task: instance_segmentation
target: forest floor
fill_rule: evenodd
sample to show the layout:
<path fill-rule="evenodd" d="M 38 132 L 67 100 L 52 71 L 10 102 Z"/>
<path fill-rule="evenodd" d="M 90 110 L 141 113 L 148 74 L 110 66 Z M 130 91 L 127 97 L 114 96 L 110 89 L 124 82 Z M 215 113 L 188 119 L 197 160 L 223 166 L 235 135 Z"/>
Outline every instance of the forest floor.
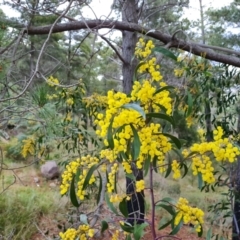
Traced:
<path fill-rule="evenodd" d="M 38 232 L 33 235 L 30 240 L 51 240 L 56 238 L 59 234 L 59 229 L 57 225 L 53 220 L 48 218 L 49 217 L 42 217 L 40 220 L 38 228 Z M 170 240 L 174 239 L 177 240 L 201 240 L 206 239 L 202 237 L 198 237 L 196 231 L 195 233 L 194 229 L 188 226 L 183 226 L 179 232 L 175 235 L 170 237 L 169 233 L 171 232 L 171 228 L 169 227 L 159 231 L 158 230 L 156 231 L 158 239 L 165 240 Z M 107 230 L 104 232 L 104 236 L 99 238 L 93 238 L 91 239 L 108 240 L 112 239 L 112 234 L 114 233 L 115 229 L 110 229 L 112 230 Z M 153 239 L 150 227 L 147 227 L 144 235 L 142 239 L 143 240 L 149 240 Z M 119 240 L 123 240 L 125 239 L 125 235 L 121 231 L 120 233 Z M 156 219 L 155 225 L 157 226 L 159 221 L 157 220 Z M 149 218 L 150 220 L 150 215 Z"/>
<path fill-rule="evenodd" d="M 69 208 L 69 201 L 66 196 L 66 199 L 61 198 L 59 193 L 59 198 L 61 201 L 65 201 L 62 208 L 58 206 L 59 209 L 58 212 L 49 212 L 49 214 L 45 214 L 39 215 L 37 220 L 35 223 L 36 231 L 32 234 L 30 239 L 25 240 L 51 240 L 58 239 L 59 232 L 63 230 L 67 223 L 66 218 L 66 213 Z M 26 169 L 19 169 L 15 171 L 17 178 L 17 182 L 7 190 L 9 193 L 15 189 L 20 188 L 29 187 L 35 191 L 46 191 L 46 194 L 51 194 L 54 192 L 54 196 L 58 196 L 59 190 L 59 182 L 55 180 L 48 182 L 41 177 L 38 170 L 33 166 Z M 206 239 L 197 237 L 197 234 L 194 229 L 189 226 L 183 226 L 181 230 L 177 234 L 173 236 L 168 236 L 171 231 L 170 226 L 160 231 L 156 230 L 158 239 L 165 240 L 175 239 L 180 240 L 189 240 Z M 193 193 L 194 199 L 192 195 L 188 195 L 196 202 L 201 202 L 202 206 L 204 206 L 210 202 L 215 200 L 216 197 L 211 193 L 199 199 L 197 194 L 192 191 L 188 185 L 182 185 L 181 188 L 181 195 L 185 195 Z M 112 235 L 116 229 L 119 229 L 119 219 L 116 218 L 112 227 L 104 232 L 104 236 L 97 239 L 106 240 L 111 239 Z M 165 187 L 165 190 L 158 186 L 157 184 L 161 180 L 157 179 L 156 184 L 158 190 L 162 195 L 167 193 L 166 189 L 170 186 L 172 186 L 172 181 L 169 186 L 166 179 L 161 179 L 162 183 Z M 151 232 L 150 227 L 146 227 L 146 232 L 142 239 L 143 240 L 149 240 L 153 239 Z M 158 212 L 155 222 L 155 226 L 157 227 L 162 216 L 162 212 Z M 103 219 L 106 219 L 109 211 L 104 211 L 103 215 Z M 119 240 L 125 239 L 123 232 L 120 232 Z M 150 221 L 152 217 L 148 211 L 146 218 Z M 34 182 L 36 177 L 39 178 L 39 183 Z M 59 200 L 55 197 L 56 201 L 55 206 Z M 207 207 L 203 210 L 208 214 L 206 211 Z M 188 187 L 190 190 L 185 191 Z M 148 195 L 147 190 L 145 195 Z M 113 215 L 110 217 L 113 219 Z M 104 208 L 107 209 L 107 206 Z"/>

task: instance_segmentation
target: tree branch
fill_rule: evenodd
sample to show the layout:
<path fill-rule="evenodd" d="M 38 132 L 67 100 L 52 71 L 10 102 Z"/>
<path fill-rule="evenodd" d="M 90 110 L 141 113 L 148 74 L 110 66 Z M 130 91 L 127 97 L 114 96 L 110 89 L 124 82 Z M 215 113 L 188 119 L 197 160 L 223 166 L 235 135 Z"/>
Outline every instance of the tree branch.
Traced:
<path fill-rule="evenodd" d="M 102 39 L 108 43 L 108 44 L 114 51 L 122 62 L 125 63 L 125 61 L 122 56 L 111 42 L 105 37 L 101 35 L 99 35 Z"/>
<path fill-rule="evenodd" d="M 240 68 L 240 58 L 230 55 L 219 53 L 212 50 L 214 49 L 219 50 L 239 55 L 239 52 L 234 52 L 230 49 L 218 48 L 210 46 L 204 44 L 200 44 L 175 38 L 174 41 L 171 35 L 162 32 L 157 30 L 154 31 L 136 24 L 119 21 L 105 20 L 86 20 L 84 21 L 79 21 L 57 24 L 53 27 L 52 32 L 53 33 L 68 31 L 72 30 L 89 29 L 100 29 L 105 28 L 118 30 L 123 31 L 138 32 L 138 33 L 147 35 L 166 44 L 171 43 L 171 48 L 178 48 L 196 55 L 201 56 L 204 54 L 205 58 L 210 60 L 235 66 Z M 30 27 L 25 30 L 26 34 L 33 35 L 39 35 L 48 34 L 52 26 L 51 24 L 46 26 L 34 27 Z"/>

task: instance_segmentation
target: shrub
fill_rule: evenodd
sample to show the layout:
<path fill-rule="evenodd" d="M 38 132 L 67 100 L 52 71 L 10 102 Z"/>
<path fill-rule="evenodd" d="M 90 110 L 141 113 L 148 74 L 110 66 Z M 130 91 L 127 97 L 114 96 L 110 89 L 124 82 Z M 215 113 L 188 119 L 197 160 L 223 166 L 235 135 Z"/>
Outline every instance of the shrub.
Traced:
<path fill-rule="evenodd" d="M 176 183 L 176 184 L 169 185 L 167 190 L 168 194 L 173 195 L 179 195 L 181 192 L 181 188 L 180 184 Z"/>

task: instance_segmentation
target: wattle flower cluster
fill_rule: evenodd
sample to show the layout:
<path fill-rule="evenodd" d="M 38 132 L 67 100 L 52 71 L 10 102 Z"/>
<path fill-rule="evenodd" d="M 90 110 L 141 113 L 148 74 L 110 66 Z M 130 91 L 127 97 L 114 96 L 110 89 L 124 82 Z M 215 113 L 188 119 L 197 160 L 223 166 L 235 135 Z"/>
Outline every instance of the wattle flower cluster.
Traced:
<path fill-rule="evenodd" d="M 171 165 L 173 173 L 173 178 L 176 179 L 180 178 L 181 177 L 180 164 L 175 160 L 174 159 Z"/>
<path fill-rule="evenodd" d="M 78 169 L 81 169 L 81 173 L 78 180 L 77 186 L 77 190 L 76 194 L 77 196 L 80 200 L 84 200 L 84 199 L 86 195 L 86 191 L 82 189 L 84 181 L 89 169 L 94 165 L 98 164 L 99 163 L 99 159 L 95 157 L 91 157 L 90 155 L 84 157 L 76 159 L 76 160 L 71 162 L 66 166 L 65 170 L 62 175 L 62 182 L 60 186 L 60 193 L 63 195 L 67 193 L 70 187 L 71 182 L 73 178 L 77 172 Z M 89 185 L 93 184 L 96 180 L 93 174 L 89 180 Z"/>
<path fill-rule="evenodd" d="M 177 77 L 182 77 L 183 73 L 184 75 L 185 69 L 181 68 L 183 69 L 174 69 L 174 75 Z"/>
<path fill-rule="evenodd" d="M 197 143 L 193 145 L 190 149 L 190 151 L 184 150 L 183 154 L 185 157 L 192 152 L 196 153 L 194 157 L 192 157 L 192 166 L 193 174 L 196 175 L 201 172 L 203 180 L 208 183 L 212 183 L 215 181 L 214 174 L 214 170 L 210 156 L 211 154 L 217 162 L 218 161 L 226 161 L 231 163 L 235 161 L 240 154 L 240 153 L 239 149 L 232 144 L 228 138 L 223 138 L 223 130 L 221 127 L 217 127 L 217 129 L 213 131 L 214 135 L 214 141 L 210 142 L 202 142 L 198 144 Z"/>
<path fill-rule="evenodd" d="M 119 240 L 119 230 L 116 230 L 114 234 L 112 236 L 112 240 Z"/>
<path fill-rule="evenodd" d="M 92 230 L 89 225 L 80 225 L 78 229 L 77 230 L 73 228 L 69 228 L 65 233 L 61 232 L 60 231 L 59 235 L 62 240 L 75 240 L 76 238 L 80 240 L 86 240 L 90 237 L 93 237 L 95 232 L 93 228 Z"/>
<path fill-rule="evenodd" d="M 148 57 L 151 53 L 153 48 L 155 47 L 152 41 L 150 39 L 146 44 L 143 38 L 140 38 L 136 46 L 135 51 L 135 56 L 139 58 L 144 58 Z"/>
<path fill-rule="evenodd" d="M 22 149 L 21 153 L 24 158 L 27 157 L 28 154 L 33 155 L 34 155 L 35 151 L 35 140 L 33 136 L 31 137 L 30 137 L 22 141 L 23 143 Z"/>
<path fill-rule="evenodd" d="M 94 93 L 90 96 L 86 97 L 83 98 L 83 103 L 87 104 L 86 105 L 86 108 L 90 108 L 92 113 L 93 113 L 99 109 L 99 108 L 101 109 L 106 107 L 107 105 L 107 97 L 105 96 L 100 95 L 96 93 Z"/>
<path fill-rule="evenodd" d="M 150 110 L 155 110 L 153 111 L 158 112 L 161 110 L 159 106 L 159 105 L 164 106 L 167 110 L 167 114 L 171 115 L 172 109 L 172 99 L 171 99 L 169 91 L 162 91 L 156 94 L 156 90 L 157 90 L 156 86 L 154 86 L 147 80 L 143 80 L 143 82 L 141 83 L 137 81 L 134 82 L 133 89 L 131 93 L 131 100 L 134 101 L 139 101 L 143 107 L 146 113 Z M 162 87 L 166 86 L 166 84 L 162 82 L 157 85 L 161 87 Z"/>
<path fill-rule="evenodd" d="M 118 168 L 118 164 L 117 163 L 113 163 L 115 164 L 111 167 L 111 171 L 108 174 L 108 178 L 107 189 L 108 193 L 110 193 L 114 192 L 115 186 L 115 175 L 117 172 Z"/>
<path fill-rule="evenodd" d="M 176 203 L 177 214 L 174 221 L 175 226 L 178 225 L 181 220 L 183 220 L 184 224 L 191 224 L 195 226 L 196 233 L 201 231 L 201 224 L 205 223 L 204 222 L 203 216 L 204 218 L 204 213 L 201 209 L 189 206 L 189 202 L 184 198 L 179 198 L 179 200 L 177 204 Z"/>
<path fill-rule="evenodd" d="M 140 151 L 140 155 L 136 162 L 137 168 L 141 169 L 143 166 L 144 161 L 148 155 L 152 158 L 151 159 L 156 156 L 157 157 L 157 161 L 159 168 L 160 172 L 162 172 L 166 169 L 163 167 L 166 153 L 171 150 L 171 145 L 168 140 L 168 138 L 161 134 L 161 125 L 159 124 L 151 123 L 151 124 L 142 128 L 139 132 L 139 136 L 141 143 Z"/>
<path fill-rule="evenodd" d="M 204 181 L 210 184 L 211 183 L 215 182 L 215 178 L 213 172 L 214 174 L 214 168 L 212 167 L 212 163 L 210 157 L 209 157 L 205 155 L 200 155 L 202 156 L 193 157 L 192 160 L 193 161 L 192 165 L 193 175 L 196 175 L 201 172 L 203 181 Z"/>
<path fill-rule="evenodd" d="M 140 181 L 136 181 L 136 192 L 140 192 L 144 190 L 145 186 L 145 184 L 144 180 L 138 180 Z"/>
<path fill-rule="evenodd" d="M 113 149 L 108 148 L 101 151 L 100 157 L 105 159 L 114 164 L 122 166 L 125 172 L 129 174 L 132 173 L 131 164 L 134 160 L 138 169 L 143 169 L 144 161 L 147 159 L 153 160 L 153 158 L 157 158 L 157 164 L 160 171 L 161 172 L 165 171 L 165 154 L 172 149 L 169 139 L 162 134 L 162 126 L 158 123 L 149 123 L 142 114 L 143 110 L 145 114 L 151 112 L 160 112 L 162 108 L 166 109 L 166 114 L 170 115 L 172 112 L 172 100 L 169 91 L 165 90 L 157 92 L 157 89 L 166 86 L 166 83 L 160 81 L 162 78 L 159 69 L 159 65 L 156 64 L 156 58 L 148 59 L 154 47 L 152 41 L 144 42 L 142 38 L 137 45 L 135 54 L 143 61 L 138 70 L 141 74 L 145 74 L 146 78 L 142 80 L 134 82 L 132 91 L 130 95 L 120 92 L 109 91 L 107 95 L 107 104 L 105 114 L 99 113 L 95 122 L 98 126 L 96 133 L 98 136 L 102 137 L 106 147 L 109 147 L 108 136 L 108 130 L 110 126 L 111 129 L 114 145 Z M 137 131 L 140 142 L 140 152 L 137 159 L 133 159 L 129 152 L 134 139 L 134 133 L 133 128 Z M 112 168 L 109 174 L 108 191 L 111 195 L 114 192 L 115 176 L 117 169 Z M 144 189 L 144 180 L 140 182 L 136 182 L 136 188 L 139 192 Z M 122 153 L 128 156 L 128 159 L 122 160 L 121 163 L 116 163 L 119 156 Z M 139 106 L 142 110 L 140 111 L 128 106 L 132 104 Z M 115 197 L 111 200 L 115 202 Z"/>
<path fill-rule="evenodd" d="M 59 84 L 59 80 L 58 79 L 53 77 L 54 76 L 50 76 L 47 80 L 48 85 L 53 87 L 54 86 L 60 85 Z"/>
<path fill-rule="evenodd" d="M 113 194 L 115 195 L 111 195 L 110 200 L 110 202 L 114 203 L 118 203 L 122 201 L 126 196 L 126 194 Z"/>

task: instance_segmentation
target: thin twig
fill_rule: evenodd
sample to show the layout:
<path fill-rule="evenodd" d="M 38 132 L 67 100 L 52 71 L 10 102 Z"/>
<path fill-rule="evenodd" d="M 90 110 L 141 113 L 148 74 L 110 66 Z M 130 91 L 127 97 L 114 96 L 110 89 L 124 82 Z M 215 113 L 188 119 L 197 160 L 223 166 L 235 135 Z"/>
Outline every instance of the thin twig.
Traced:
<path fill-rule="evenodd" d="M 44 234 L 44 233 L 38 226 L 36 223 L 36 222 L 33 223 L 37 229 L 41 234 L 41 235 L 47 239 L 49 238 Z"/>
<path fill-rule="evenodd" d="M 10 184 L 0 192 L 0 195 L 13 185 L 16 183 L 16 177 L 17 176 L 13 175 L 14 179 L 12 183 Z"/>

